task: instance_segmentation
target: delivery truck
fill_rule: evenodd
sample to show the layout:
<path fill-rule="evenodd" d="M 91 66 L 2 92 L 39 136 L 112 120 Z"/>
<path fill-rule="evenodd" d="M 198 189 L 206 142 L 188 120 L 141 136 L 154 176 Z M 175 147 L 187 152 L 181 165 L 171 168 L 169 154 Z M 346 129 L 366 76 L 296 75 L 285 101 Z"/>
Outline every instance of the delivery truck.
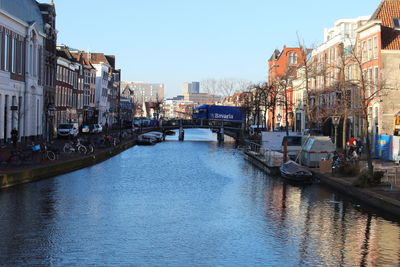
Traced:
<path fill-rule="evenodd" d="M 243 122 L 244 120 L 244 115 L 242 109 L 239 107 L 226 106 L 210 105 L 201 105 L 195 108 L 194 107 L 192 118 L 195 119 L 202 119 L 220 121 Z"/>

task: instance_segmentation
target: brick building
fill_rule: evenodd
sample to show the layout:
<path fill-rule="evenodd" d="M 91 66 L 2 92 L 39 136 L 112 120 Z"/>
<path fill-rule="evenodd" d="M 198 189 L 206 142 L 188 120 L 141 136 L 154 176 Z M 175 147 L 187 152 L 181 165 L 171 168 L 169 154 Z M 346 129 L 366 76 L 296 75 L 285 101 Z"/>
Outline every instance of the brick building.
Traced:
<path fill-rule="evenodd" d="M 75 60 L 68 47 L 64 46 L 57 46 L 57 68 L 56 83 L 55 112 L 55 119 L 56 125 L 63 123 L 68 123 L 75 122 L 81 124 L 83 120 L 83 84 L 81 79 L 83 71 L 82 66 L 79 62 Z"/>
<path fill-rule="evenodd" d="M 369 120 L 370 132 L 376 134 L 393 135 L 395 131 L 394 119 L 400 111 L 400 71 L 399 67 L 400 61 L 400 0 L 382 0 L 368 22 L 363 26 L 357 29 L 357 46 L 358 50 L 361 55 L 362 65 L 362 71 L 366 79 L 373 84 L 369 89 L 369 94 L 374 94 L 377 90 L 383 86 L 389 89 L 382 92 L 378 92 L 378 96 L 371 103 L 369 107 Z"/>
<path fill-rule="evenodd" d="M 288 115 L 287 120 L 289 124 L 288 127 L 293 127 L 294 122 L 293 105 L 293 87 L 292 82 L 296 77 L 297 70 L 304 60 L 305 56 L 302 47 L 294 47 L 292 48 L 284 46 L 282 52 L 276 49 L 268 61 L 268 85 L 273 88 L 274 96 L 278 100 L 275 106 L 269 110 L 267 118 L 263 118 L 267 121 L 268 128 L 273 128 L 275 126 L 286 126 L 286 114 Z"/>

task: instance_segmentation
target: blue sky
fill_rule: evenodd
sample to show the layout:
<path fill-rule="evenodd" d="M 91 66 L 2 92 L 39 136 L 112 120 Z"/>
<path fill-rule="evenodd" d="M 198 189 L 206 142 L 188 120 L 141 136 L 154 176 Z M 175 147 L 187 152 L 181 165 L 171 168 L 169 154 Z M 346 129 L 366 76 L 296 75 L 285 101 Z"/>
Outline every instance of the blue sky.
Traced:
<path fill-rule="evenodd" d="M 308 46 L 315 46 L 322 41 L 324 27 L 331 27 L 336 19 L 372 15 L 380 0 L 337 0 L 333 1 L 321 0 L 283 0 L 279 1 L 267 0 L 111 0 L 55 0 L 57 15 L 58 42 L 76 48 L 116 55 L 117 67 L 122 69 L 122 79 L 132 81 L 164 82 L 166 87 L 166 96 L 170 97 L 180 93 L 183 81 L 199 81 L 209 78 L 221 78 L 230 77 L 250 80 L 254 82 L 265 81 L 267 71 L 266 62 L 276 48 L 281 49 L 283 45 L 297 46 L 297 32 Z"/>

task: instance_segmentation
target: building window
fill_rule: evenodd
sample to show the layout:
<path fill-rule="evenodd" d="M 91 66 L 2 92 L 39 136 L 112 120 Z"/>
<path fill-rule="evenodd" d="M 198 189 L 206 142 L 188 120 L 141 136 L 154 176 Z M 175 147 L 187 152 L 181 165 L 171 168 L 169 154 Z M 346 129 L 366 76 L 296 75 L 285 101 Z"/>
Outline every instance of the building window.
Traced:
<path fill-rule="evenodd" d="M 373 39 L 373 55 L 374 59 L 378 58 L 378 44 L 377 37 L 376 35 Z"/>
<path fill-rule="evenodd" d="M 368 60 L 371 60 L 372 58 L 372 39 L 370 39 L 372 38 L 368 39 Z"/>
<path fill-rule="evenodd" d="M 398 18 L 393 18 L 394 29 L 395 28 L 400 29 L 400 19 Z"/>
<path fill-rule="evenodd" d="M 17 39 L 13 38 L 11 40 L 11 71 L 12 73 L 16 73 L 16 40 Z"/>
<path fill-rule="evenodd" d="M 374 70 L 374 93 L 376 94 L 378 90 L 379 76 L 379 72 L 377 71 L 379 71 L 378 67 L 375 67 Z"/>
<path fill-rule="evenodd" d="M 367 44 L 367 43 L 368 42 L 364 41 L 362 43 L 362 53 L 361 58 L 362 56 L 362 62 L 366 61 L 367 51 L 367 46 L 366 48 Z"/>
<path fill-rule="evenodd" d="M 4 67 L 5 71 L 9 71 L 9 58 L 10 42 L 10 38 L 8 34 L 5 34 L 5 42 L 4 49 L 5 47 L 4 54 Z"/>
<path fill-rule="evenodd" d="M 371 97 L 373 93 L 372 88 L 373 90 L 373 70 L 374 69 L 370 68 L 368 70 L 368 81 L 369 87 L 370 95 Z"/>
<path fill-rule="evenodd" d="M 18 63 L 18 74 L 21 75 L 23 74 L 23 68 L 24 56 L 23 47 L 23 43 L 22 41 L 18 41 L 17 46 Z"/>
<path fill-rule="evenodd" d="M 297 64 L 297 54 L 295 53 L 290 53 L 289 56 L 289 63 L 290 65 Z"/>
<path fill-rule="evenodd" d="M 350 65 L 351 66 L 347 66 L 347 80 L 352 80 L 353 77 L 352 72 L 352 66 Z"/>
<path fill-rule="evenodd" d="M 32 50 L 33 48 L 32 53 L 32 62 L 31 64 L 33 69 L 32 73 L 36 78 L 37 74 L 37 49 L 36 45 L 33 45 Z"/>
<path fill-rule="evenodd" d="M 41 84 L 42 84 L 42 48 L 40 45 L 38 48 L 38 57 L 37 62 L 38 78 L 38 83 Z"/>

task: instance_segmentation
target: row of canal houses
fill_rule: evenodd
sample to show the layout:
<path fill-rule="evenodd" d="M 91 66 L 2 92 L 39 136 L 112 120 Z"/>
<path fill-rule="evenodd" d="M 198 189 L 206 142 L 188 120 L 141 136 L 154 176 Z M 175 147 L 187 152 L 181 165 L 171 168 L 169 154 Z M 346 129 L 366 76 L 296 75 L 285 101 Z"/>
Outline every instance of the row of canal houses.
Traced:
<path fill-rule="evenodd" d="M 262 107 L 258 109 L 264 125 L 271 130 L 277 127 L 286 128 L 286 124 L 291 131 L 302 132 L 314 131 L 320 134 L 336 137 L 338 147 L 342 146 L 350 136 L 365 137 L 367 127 L 369 133 L 375 136 L 382 135 L 392 136 L 400 134 L 400 0 L 382 0 L 372 15 L 354 18 L 338 19 L 332 27 L 324 30 L 324 42 L 312 49 L 308 49 L 301 45 L 294 47 L 284 46 L 281 51 L 275 49 L 268 61 L 268 81 L 261 87 L 268 88 L 278 95 L 278 103 L 270 103 L 265 113 Z M 226 104 L 241 105 L 245 103 L 247 93 L 238 93 L 225 99 Z M 339 124 L 336 129 L 332 121 L 333 117 L 340 118 Z M 363 112 L 361 100 L 365 100 L 367 116 Z M 251 93 L 256 94 L 256 87 Z M 254 123 L 257 118 L 252 118 Z"/>
<path fill-rule="evenodd" d="M 300 132 L 316 127 L 320 133 L 334 137 L 335 133 L 332 117 L 341 117 L 336 130 L 336 138 L 338 146 L 342 146 L 349 136 L 365 137 L 367 127 L 369 133 L 375 135 L 398 135 L 398 118 L 400 111 L 400 0 L 382 0 L 372 15 L 348 19 L 338 19 L 332 27 L 324 30 L 324 42 L 313 49 L 306 49 L 302 47 L 286 47 L 281 51 L 275 51 L 268 62 L 268 84 L 273 87 L 285 80 L 291 69 L 296 70 L 290 76 L 291 80 L 286 92 L 289 103 L 287 113 L 283 105 L 278 106 L 276 112 L 282 115 L 281 125 L 285 126 L 287 120 L 291 129 Z M 365 100 L 367 116 L 363 113 L 360 103 Z M 368 117 L 368 125 L 364 118 Z M 313 113 L 308 117 L 307 112 Z M 286 113 L 289 118 L 285 119 Z M 306 77 L 306 67 L 308 72 Z M 310 122 L 310 118 L 315 120 Z"/>
<path fill-rule="evenodd" d="M 11 136 L 11 132 L 14 128 L 18 130 L 20 140 L 39 138 L 48 138 L 55 135 L 58 124 L 72 122 L 81 124 L 99 123 L 111 125 L 117 124 L 120 104 L 120 88 L 121 70 L 116 68 L 115 61 L 115 56 L 101 53 L 92 53 L 70 48 L 64 45 L 57 46 L 56 11 L 53 1 L 49 3 L 40 3 L 34 0 L 0 0 L 0 142 L 6 142 Z M 123 102 L 127 109 L 133 109 L 132 104 Z"/>

